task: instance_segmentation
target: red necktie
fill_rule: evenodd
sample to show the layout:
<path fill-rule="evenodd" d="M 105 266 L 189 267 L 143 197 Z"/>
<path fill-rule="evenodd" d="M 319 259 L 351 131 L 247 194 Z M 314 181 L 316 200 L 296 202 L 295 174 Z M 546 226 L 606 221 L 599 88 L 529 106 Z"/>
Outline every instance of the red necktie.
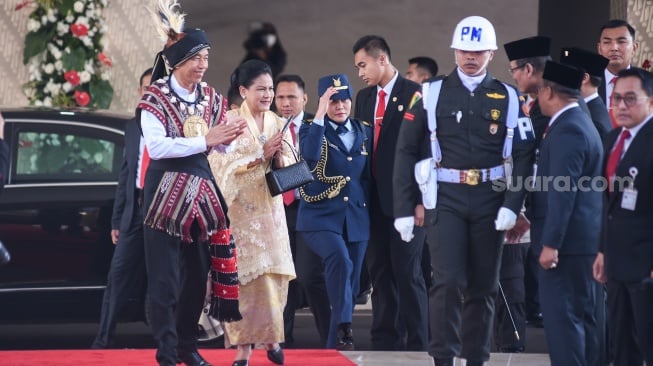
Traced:
<path fill-rule="evenodd" d="M 292 139 L 293 145 L 296 149 L 297 147 L 297 139 L 296 132 L 295 128 L 296 128 L 294 123 L 291 123 L 289 127 Z"/>
<path fill-rule="evenodd" d="M 612 100 L 611 95 L 606 95 L 606 98 L 608 98 L 610 107 L 609 110 L 609 114 L 613 128 L 616 128 L 617 126 L 616 120 L 614 116 L 613 109 L 613 108 L 617 108 L 612 106 Z M 616 82 L 617 77 L 613 77 L 608 84 L 612 84 L 613 92 L 614 90 L 614 86 Z"/>
<path fill-rule="evenodd" d="M 141 168 L 139 177 L 139 181 L 140 189 L 143 189 L 144 187 L 145 178 L 148 166 L 149 166 L 150 158 L 149 153 L 147 147 L 144 147 L 142 155 L 141 164 Z"/>
<path fill-rule="evenodd" d="M 372 165 L 372 172 L 375 177 L 376 174 L 376 152 L 384 115 L 385 109 L 385 99 L 386 93 L 382 88 L 378 93 L 378 101 L 375 115 L 374 128 L 373 154 Z"/>
<path fill-rule="evenodd" d="M 616 169 L 623 153 L 625 141 L 626 139 L 630 138 L 631 134 L 628 130 L 623 130 L 619 137 L 617 142 L 608 159 L 606 166 L 606 176 L 608 180 L 608 186 L 611 193 L 613 191 L 612 182 L 616 173 Z"/>
<path fill-rule="evenodd" d="M 288 191 L 282 193 L 282 197 L 283 199 L 284 205 L 288 206 L 292 204 L 295 200 L 294 188 L 293 190 Z M 293 145 L 296 149 L 297 145 L 297 141 L 296 136 L 295 127 L 294 123 L 291 122 L 289 126 L 290 131 L 293 143 Z"/>

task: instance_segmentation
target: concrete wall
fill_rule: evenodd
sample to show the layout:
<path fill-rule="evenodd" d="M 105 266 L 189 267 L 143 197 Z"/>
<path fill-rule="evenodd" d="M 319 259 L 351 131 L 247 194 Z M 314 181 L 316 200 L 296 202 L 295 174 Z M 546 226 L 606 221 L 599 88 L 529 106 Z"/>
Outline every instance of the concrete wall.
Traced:
<path fill-rule="evenodd" d="M 328 2 L 313 0 L 298 1 L 292 0 L 259 1 L 253 0 L 225 0 L 210 2 L 199 0 L 182 1 L 190 23 L 206 29 L 214 46 L 211 52 L 211 65 L 206 79 L 224 93 L 227 91 L 229 76 L 245 54 L 242 43 L 246 36 L 247 26 L 251 21 L 260 20 L 269 21 L 276 25 L 283 45 L 288 54 L 288 63 L 284 72 L 301 74 L 306 81 L 309 94 L 309 110 L 314 110 L 317 104 L 316 87 L 318 78 L 325 75 L 340 72 L 347 74 L 357 90 L 364 86 L 356 74 L 353 64 L 352 45 L 359 37 L 366 34 L 378 34 L 384 36 L 391 47 L 393 64 L 403 73 L 407 67 L 407 60 L 414 56 L 423 55 L 433 57 L 439 62 L 441 72 L 447 73 L 454 69 L 453 52 L 450 48 L 451 37 L 457 22 L 468 15 L 481 15 L 493 22 L 497 32 L 499 48 L 494 61 L 490 65 L 490 70 L 500 79 L 509 80 L 507 60 L 501 44 L 520 38 L 537 34 L 538 0 L 512 0 L 496 1 L 470 0 L 462 2 L 439 0 L 403 0 L 388 2 L 369 0 L 332 0 Z"/>

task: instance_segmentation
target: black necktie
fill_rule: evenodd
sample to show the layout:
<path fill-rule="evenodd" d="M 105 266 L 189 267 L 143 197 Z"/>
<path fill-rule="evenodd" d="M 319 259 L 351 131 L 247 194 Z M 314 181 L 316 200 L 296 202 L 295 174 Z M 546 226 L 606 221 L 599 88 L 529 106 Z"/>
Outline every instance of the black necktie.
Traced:
<path fill-rule="evenodd" d="M 336 129 L 336 133 L 339 135 L 345 134 L 349 131 L 345 125 L 343 124 L 339 124 Z"/>

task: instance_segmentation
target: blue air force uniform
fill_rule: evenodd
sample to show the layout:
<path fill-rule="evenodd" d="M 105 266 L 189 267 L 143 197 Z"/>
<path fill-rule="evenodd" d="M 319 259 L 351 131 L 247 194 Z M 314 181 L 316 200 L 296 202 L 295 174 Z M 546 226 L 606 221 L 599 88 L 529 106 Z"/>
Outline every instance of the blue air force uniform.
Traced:
<path fill-rule="evenodd" d="M 344 324 L 350 324 L 356 297 L 359 289 L 359 279 L 363 260 L 369 237 L 369 215 L 368 208 L 371 167 L 371 158 L 373 130 L 369 124 L 350 118 L 343 124 L 336 124 L 326 116 L 324 121 L 313 120 L 303 124 L 299 132 L 300 152 L 312 170 L 315 180 L 300 189 L 301 197 L 296 227 L 301 242 L 322 258 L 329 300 L 332 307 L 332 311 L 327 348 L 336 348 L 341 340 L 339 332 Z M 344 74 L 321 78 L 318 95 L 322 95 L 334 81 L 350 88 L 341 90 L 331 98 L 351 99 L 351 90 Z"/>

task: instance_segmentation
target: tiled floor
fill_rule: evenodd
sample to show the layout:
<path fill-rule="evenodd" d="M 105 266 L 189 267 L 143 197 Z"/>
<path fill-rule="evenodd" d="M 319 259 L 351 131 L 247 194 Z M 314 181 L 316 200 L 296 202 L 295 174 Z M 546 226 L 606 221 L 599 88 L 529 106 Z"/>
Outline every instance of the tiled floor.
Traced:
<path fill-rule="evenodd" d="M 393 352 L 349 351 L 342 353 L 359 366 L 432 366 L 433 362 L 430 356 L 424 352 Z M 485 363 L 485 366 L 546 366 L 550 365 L 548 354 L 512 354 L 498 353 L 492 354 L 489 361 Z M 464 360 L 456 360 L 455 366 L 465 366 Z"/>

